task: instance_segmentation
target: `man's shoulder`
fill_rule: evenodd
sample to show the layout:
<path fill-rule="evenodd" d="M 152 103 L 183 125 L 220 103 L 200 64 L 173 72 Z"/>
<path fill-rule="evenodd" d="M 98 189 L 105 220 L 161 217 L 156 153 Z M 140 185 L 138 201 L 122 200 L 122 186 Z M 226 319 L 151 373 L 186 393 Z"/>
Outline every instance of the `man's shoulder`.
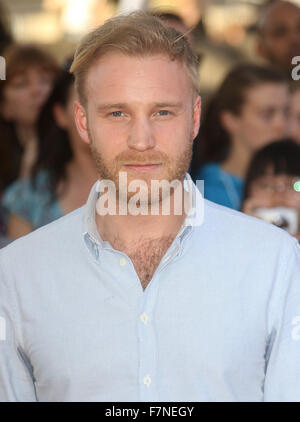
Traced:
<path fill-rule="evenodd" d="M 16 240 L 0 250 L 0 257 L 3 261 L 7 259 L 13 262 L 13 260 L 23 260 L 30 259 L 32 260 L 42 254 L 53 253 L 53 251 L 66 250 L 70 247 L 74 248 L 80 241 L 80 237 L 83 233 L 83 222 L 85 207 L 85 205 L 72 212 Z"/>
<path fill-rule="evenodd" d="M 229 245 L 231 241 L 235 242 L 240 241 L 242 246 L 248 243 L 253 245 L 266 244 L 279 244 L 283 241 L 289 243 L 298 243 L 292 236 L 282 229 L 279 228 L 258 218 L 253 217 L 241 212 L 220 205 L 204 199 L 204 213 L 203 222 L 207 229 L 215 233 L 219 233 Z"/>
<path fill-rule="evenodd" d="M 226 277 L 232 278 L 236 275 L 246 280 L 246 274 L 250 275 L 250 283 L 260 280 L 270 286 L 277 277 L 285 279 L 284 273 L 292 261 L 300 258 L 300 249 L 298 241 L 284 230 L 261 220 L 205 200 L 204 207 L 203 223 L 194 229 L 189 248 L 192 258 L 199 262 L 199 257 L 203 258 L 207 268 L 212 268 L 213 273 Z"/>

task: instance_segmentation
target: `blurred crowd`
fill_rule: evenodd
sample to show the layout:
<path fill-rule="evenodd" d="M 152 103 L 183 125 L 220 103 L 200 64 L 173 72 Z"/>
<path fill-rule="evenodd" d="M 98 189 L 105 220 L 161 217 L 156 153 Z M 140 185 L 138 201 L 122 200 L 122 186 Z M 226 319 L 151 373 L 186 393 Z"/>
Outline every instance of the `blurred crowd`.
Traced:
<path fill-rule="evenodd" d="M 292 79 L 293 58 L 299 56 L 300 63 L 300 7 L 289 1 L 276 0 L 268 3 L 262 8 L 257 24 L 257 61 L 236 63 L 227 73 L 221 83 L 212 90 L 203 93 L 204 103 L 200 130 L 194 143 L 194 149 L 190 172 L 194 180 L 204 180 L 204 195 L 207 199 L 278 225 L 300 239 L 300 81 Z M 16 43 L 6 25 L 0 22 L 0 54 L 6 59 L 6 79 L 0 82 L 0 247 L 36 229 L 83 205 L 86 201 L 90 190 L 97 178 L 97 172 L 88 146 L 79 139 L 73 117 L 73 106 L 76 96 L 73 77 L 68 71 L 72 58 L 67 58 L 61 66 L 47 51 L 37 45 Z M 187 27 L 179 15 L 167 12 L 158 14 L 165 22 L 185 35 L 199 56 L 200 76 L 202 60 L 206 53 L 196 44 L 195 29 Z"/>

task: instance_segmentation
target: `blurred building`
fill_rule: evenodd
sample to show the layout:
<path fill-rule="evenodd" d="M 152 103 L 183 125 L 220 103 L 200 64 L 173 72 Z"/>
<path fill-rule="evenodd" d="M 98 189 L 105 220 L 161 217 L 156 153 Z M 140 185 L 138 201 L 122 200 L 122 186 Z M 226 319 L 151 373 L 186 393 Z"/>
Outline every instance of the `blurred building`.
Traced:
<path fill-rule="evenodd" d="M 195 38 L 194 46 L 197 53 L 202 56 L 200 67 L 201 75 L 201 84 L 204 96 L 210 93 L 220 82 L 227 71 L 236 63 L 242 60 L 257 60 L 255 49 L 255 27 L 260 9 L 268 0 L 1 0 L 9 14 L 12 34 L 17 41 L 42 43 L 50 49 L 61 62 L 67 56 L 73 53 L 80 38 L 91 29 L 101 24 L 107 19 L 122 11 L 131 10 L 136 7 L 145 8 L 154 8 L 164 11 L 175 12 L 182 17 L 187 26 L 195 28 L 194 33 Z M 299 4 L 300 0 L 293 0 Z"/>

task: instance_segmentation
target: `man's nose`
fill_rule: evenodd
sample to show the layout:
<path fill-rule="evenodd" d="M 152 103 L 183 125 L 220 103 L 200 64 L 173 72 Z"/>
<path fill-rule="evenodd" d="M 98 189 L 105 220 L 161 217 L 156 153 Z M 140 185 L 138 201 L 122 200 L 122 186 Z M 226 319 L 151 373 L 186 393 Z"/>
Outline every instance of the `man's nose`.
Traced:
<path fill-rule="evenodd" d="M 143 151 L 154 148 L 155 144 L 154 136 L 153 135 L 153 131 L 151 123 L 147 117 L 140 117 L 132 120 L 130 131 L 127 142 L 128 143 L 128 147 L 139 151 Z"/>

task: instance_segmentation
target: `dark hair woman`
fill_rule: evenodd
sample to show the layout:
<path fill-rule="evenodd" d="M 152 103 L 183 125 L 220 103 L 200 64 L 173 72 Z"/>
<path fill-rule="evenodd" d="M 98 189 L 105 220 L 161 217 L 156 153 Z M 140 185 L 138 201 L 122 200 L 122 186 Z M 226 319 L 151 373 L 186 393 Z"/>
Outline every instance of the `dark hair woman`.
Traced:
<path fill-rule="evenodd" d="M 1 135 L 0 146 L 0 194 L 11 183 L 18 178 L 28 176 L 32 165 L 36 157 L 37 137 L 37 133 L 36 122 L 41 108 L 48 96 L 54 82 L 55 77 L 58 71 L 58 67 L 51 55 L 34 45 L 12 45 L 5 51 L 4 55 L 6 62 L 6 80 L 1 82 L 0 87 L 0 131 Z"/>
<path fill-rule="evenodd" d="M 25 180 L 17 181 L 8 188 L 4 195 L 3 204 L 8 213 L 7 236 L 11 238 L 16 238 L 26 234 L 33 230 L 46 224 L 81 206 L 85 203 L 92 185 L 97 179 L 97 171 L 88 145 L 81 140 L 77 131 L 74 120 L 74 102 L 77 98 L 74 86 L 73 76 L 68 71 L 62 71 L 49 98 L 42 109 L 38 122 L 38 156 L 31 172 L 31 177 Z"/>
<path fill-rule="evenodd" d="M 256 152 L 253 156 L 248 169 L 245 180 L 245 186 L 243 206 L 243 211 L 249 215 L 256 216 L 267 219 L 267 216 L 276 215 L 274 210 L 277 209 L 277 213 L 284 215 L 289 219 L 295 228 L 291 233 L 300 239 L 300 145 L 296 144 L 292 139 L 286 138 L 268 145 Z M 273 210 L 271 214 L 268 210 Z M 296 221 L 294 221 L 296 215 Z"/>
<path fill-rule="evenodd" d="M 283 75 L 274 69 L 255 65 L 243 64 L 236 67 L 229 73 L 208 105 L 195 145 L 191 171 L 194 179 L 205 180 L 204 190 L 206 198 L 220 204 L 236 209 L 240 209 L 243 190 L 243 180 L 250 160 L 254 152 L 269 142 L 285 135 L 287 129 L 288 87 Z"/>

